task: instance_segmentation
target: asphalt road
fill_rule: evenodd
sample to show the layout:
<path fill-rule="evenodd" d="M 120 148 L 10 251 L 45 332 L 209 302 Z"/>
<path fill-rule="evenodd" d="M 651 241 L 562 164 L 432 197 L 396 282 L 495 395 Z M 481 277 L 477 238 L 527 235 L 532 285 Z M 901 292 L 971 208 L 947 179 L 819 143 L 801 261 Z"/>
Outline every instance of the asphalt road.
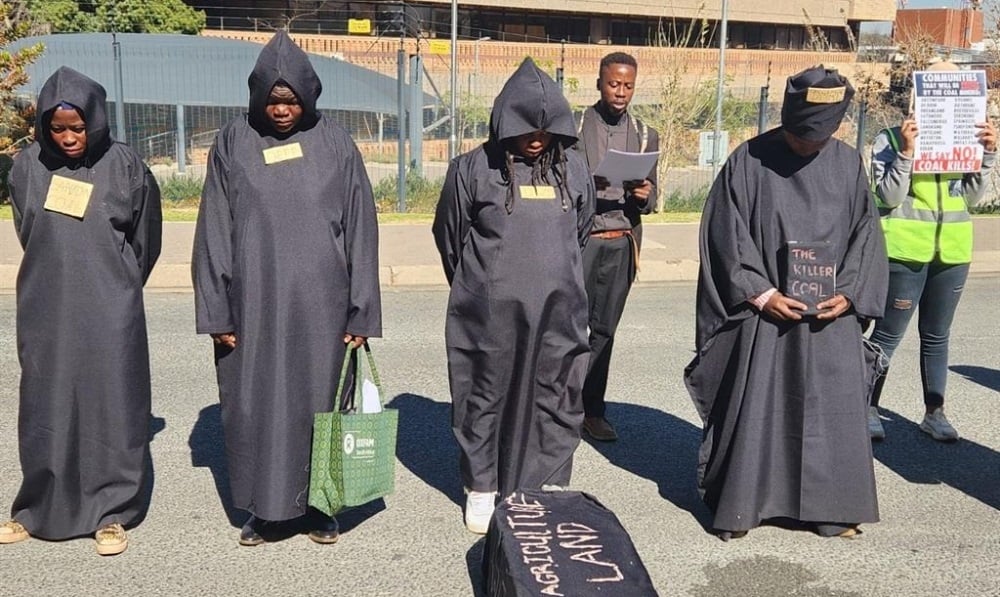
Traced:
<path fill-rule="evenodd" d="M 623 437 L 617 444 L 579 447 L 572 488 L 591 492 L 616 513 L 631 535 L 661 595 L 718 596 L 999 596 L 1000 590 L 1000 343 L 995 314 L 1000 276 L 971 278 L 953 329 L 948 415 L 964 438 L 955 445 L 937 444 L 916 429 L 921 411 L 915 328 L 899 348 L 883 399 L 888 439 L 875 450 L 882 522 L 866 526 L 859 540 L 828 539 L 770 527 L 753 530 L 746 539 L 724 543 L 703 530 L 709 519 L 695 492 L 695 455 L 699 439 L 698 420 L 680 378 L 693 346 L 694 285 L 642 285 L 634 291 L 618 337 L 612 371 L 609 414 Z M 206 595 L 221 596 L 275 595 L 474 596 L 482 544 L 462 526 L 456 448 L 450 434 L 443 331 L 446 290 L 414 289 L 384 293 L 386 338 L 372 342 L 387 391 L 400 415 L 397 491 L 384 501 L 340 516 L 344 532 L 336 546 L 318 546 L 302 536 L 254 548 L 239 547 L 236 542 L 241 513 L 227 510 L 221 431 L 209 342 L 194 335 L 191 294 L 147 293 L 154 394 L 153 451 L 155 482 L 146 521 L 130 533 L 130 549 L 119 557 L 99 558 L 90 539 L 53 543 L 36 540 L 0 547 L 0 596 Z M 16 445 L 18 367 L 14 334 L 14 298 L 0 295 L 0 446 L 0 507 L 8 508 L 20 482 Z"/>

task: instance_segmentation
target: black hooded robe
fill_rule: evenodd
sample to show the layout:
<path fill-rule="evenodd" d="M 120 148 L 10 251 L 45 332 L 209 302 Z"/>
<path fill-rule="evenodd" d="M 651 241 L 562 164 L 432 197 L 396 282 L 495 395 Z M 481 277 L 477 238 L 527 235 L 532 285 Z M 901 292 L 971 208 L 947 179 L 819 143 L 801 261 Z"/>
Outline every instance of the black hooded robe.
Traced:
<path fill-rule="evenodd" d="M 233 505 L 266 520 L 288 520 L 304 514 L 307 508 L 312 422 L 314 413 L 333 410 L 333 398 L 345 352 L 344 333 L 369 337 L 381 335 L 381 312 L 378 276 L 378 230 L 371 187 L 358 150 L 345 130 L 317 112 L 315 106 L 322 87 L 306 55 L 281 31 L 263 48 L 250 79 L 250 113 L 227 124 L 218 134 L 212 149 L 196 230 L 192 266 L 198 334 L 236 332 L 236 349 L 216 346 L 216 363 Z M 282 80 L 295 92 L 305 112 L 293 133 L 273 133 L 264 111 L 271 88 Z"/>
<path fill-rule="evenodd" d="M 17 279 L 17 340 L 21 373 L 18 435 L 23 481 L 12 507 L 12 515 L 31 535 L 45 539 L 63 539 L 90 534 L 110 523 L 129 525 L 138 522 L 145 509 L 143 490 L 149 479 L 150 371 L 142 289 L 159 255 L 161 238 L 160 194 L 157 184 L 136 151 L 110 139 L 104 90 L 98 83 L 64 66 L 48 78 L 37 99 L 36 141 L 16 157 L 9 179 L 15 226 L 24 252 Z M 86 123 L 87 151 L 81 160 L 67 159 L 48 134 L 52 112 L 61 101 L 78 107 Z M 45 208 L 53 176 L 93 185 L 81 219 Z"/>
<path fill-rule="evenodd" d="M 455 159 L 450 165 L 432 229 L 451 288 L 446 319 L 446 340 L 453 409 L 452 427 L 461 449 L 461 467 L 464 486 L 475 491 L 500 491 L 503 496 L 519 488 L 539 489 L 543 484 L 568 485 L 583 418 L 581 390 L 588 360 L 587 303 L 583 281 L 581 248 L 587 241 L 594 214 L 594 187 L 586 165 L 575 152 L 566 152 L 565 181 L 570 197 L 556 184 L 538 187 L 547 198 L 530 199 L 532 166 L 516 157 L 513 161 L 513 190 L 505 174 L 503 141 L 541 128 L 555 135 L 551 143 L 569 147 L 576 141 L 573 117 L 556 84 L 527 59 L 510 79 L 494 102 L 489 140 L 484 145 Z"/>
<path fill-rule="evenodd" d="M 834 138 L 813 157 L 801 158 L 789 149 L 779 128 L 748 141 L 732 154 L 713 185 L 703 214 L 700 245 L 701 261 L 697 302 L 697 356 L 685 371 L 686 384 L 705 425 L 697 476 L 702 497 L 714 513 L 714 528 L 725 531 L 746 531 L 766 519 L 786 518 L 804 522 L 853 524 L 878 521 L 871 447 L 866 424 L 866 396 L 872 373 L 865 363 L 859 317 L 881 317 L 887 286 L 887 261 L 876 209 L 869 195 L 865 169 L 857 151 Z M 837 258 L 836 291 L 849 299 L 854 308 L 828 324 L 805 317 L 801 322 L 774 322 L 761 315 L 746 301 L 773 287 L 782 290 L 784 248 L 787 241 L 829 241 Z"/>

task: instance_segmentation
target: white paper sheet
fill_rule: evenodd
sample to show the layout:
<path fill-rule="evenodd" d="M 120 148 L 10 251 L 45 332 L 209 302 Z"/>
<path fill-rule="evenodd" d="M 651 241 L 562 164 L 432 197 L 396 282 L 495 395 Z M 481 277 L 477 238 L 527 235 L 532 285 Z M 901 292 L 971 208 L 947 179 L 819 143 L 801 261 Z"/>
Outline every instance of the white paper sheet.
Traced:
<path fill-rule="evenodd" d="M 647 178 L 656 164 L 660 152 L 643 153 L 623 152 L 610 148 L 595 171 L 593 176 L 600 176 L 608 180 L 612 187 L 622 187 L 624 181 L 643 180 Z"/>
<path fill-rule="evenodd" d="M 382 408 L 380 398 L 378 387 L 369 379 L 365 379 L 362 386 L 362 399 L 361 412 L 364 414 L 372 414 L 382 412 Z"/>

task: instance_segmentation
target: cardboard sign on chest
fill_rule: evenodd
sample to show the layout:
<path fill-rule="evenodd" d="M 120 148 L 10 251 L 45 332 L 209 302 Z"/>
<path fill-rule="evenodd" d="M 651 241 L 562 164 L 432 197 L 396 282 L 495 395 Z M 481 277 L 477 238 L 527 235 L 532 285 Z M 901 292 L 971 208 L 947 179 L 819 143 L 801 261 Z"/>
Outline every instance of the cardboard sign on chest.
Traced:
<path fill-rule="evenodd" d="M 551 186 L 520 185 L 518 190 L 519 194 L 522 199 L 531 201 L 552 200 L 557 197 L 557 192 L 555 188 Z"/>
<path fill-rule="evenodd" d="M 303 157 L 303 151 L 300 143 L 296 142 L 294 143 L 271 147 L 263 150 L 264 163 L 267 165 L 272 165 L 293 160 L 299 159 Z"/>
<path fill-rule="evenodd" d="M 44 205 L 44 209 L 50 211 L 82 219 L 85 213 L 93 192 L 94 184 L 58 175 L 54 175 L 51 180 Z"/>

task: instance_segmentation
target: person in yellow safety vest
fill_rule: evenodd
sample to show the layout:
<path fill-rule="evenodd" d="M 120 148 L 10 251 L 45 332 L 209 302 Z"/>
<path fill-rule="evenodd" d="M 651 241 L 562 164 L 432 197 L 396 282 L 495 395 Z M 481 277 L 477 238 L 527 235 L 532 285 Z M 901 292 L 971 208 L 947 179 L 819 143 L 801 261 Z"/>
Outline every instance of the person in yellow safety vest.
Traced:
<path fill-rule="evenodd" d="M 909 113 L 900 126 L 880 131 L 873 144 L 871 166 L 874 193 L 882 215 L 882 223 L 890 265 L 890 279 L 884 318 L 877 322 L 870 339 L 890 358 L 903 336 L 914 310 L 919 306 L 920 363 L 926 413 L 919 427 L 937 441 L 955 442 L 959 435 L 945 416 L 943 409 L 947 373 L 949 331 L 968 273 L 972 255 L 973 227 L 968 208 L 979 202 L 985 194 L 988 176 L 996 161 L 996 128 L 989 121 L 976 124 L 976 138 L 985 147 L 980 171 L 954 174 L 917 174 L 911 172 L 918 129 L 915 117 Z M 884 440 L 885 432 L 878 414 L 878 405 L 885 378 L 885 373 L 876 382 L 870 402 L 868 422 L 870 437 L 876 441 Z M 927 70 L 958 70 L 952 62 L 938 62 Z"/>

